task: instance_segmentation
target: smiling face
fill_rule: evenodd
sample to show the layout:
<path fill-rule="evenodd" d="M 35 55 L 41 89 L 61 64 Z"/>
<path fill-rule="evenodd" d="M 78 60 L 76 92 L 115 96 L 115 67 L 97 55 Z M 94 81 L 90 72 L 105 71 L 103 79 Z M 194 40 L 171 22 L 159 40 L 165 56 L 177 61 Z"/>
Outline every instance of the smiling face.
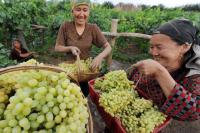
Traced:
<path fill-rule="evenodd" d="M 185 53 L 189 50 L 190 46 L 185 45 L 187 44 L 179 45 L 168 36 L 163 34 L 154 34 L 151 39 L 150 42 L 150 51 L 149 51 L 153 58 L 153 59 L 157 61 L 162 65 L 169 71 L 172 71 L 178 69 L 182 64 L 182 58 Z"/>
<path fill-rule="evenodd" d="M 72 12 L 74 19 L 75 23 L 79 25 L 85 25 L 86 21 L 87 22 L 89 15 L 89 6 L 87 5 L 80 5 L 75 7 L 74 7 L 72 11 Z"/>

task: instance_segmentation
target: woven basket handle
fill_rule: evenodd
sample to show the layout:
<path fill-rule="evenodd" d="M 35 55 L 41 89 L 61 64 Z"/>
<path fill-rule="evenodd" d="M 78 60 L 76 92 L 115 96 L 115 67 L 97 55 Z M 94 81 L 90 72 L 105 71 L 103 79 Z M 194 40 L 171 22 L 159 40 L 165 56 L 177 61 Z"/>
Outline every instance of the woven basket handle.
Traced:
<path fill-rule="evenodd" d="M 76 61 L 78 76 L 82 71 L 83 73 L 83 70 L 81 66 L 81 62 L 80 57 L 81 56 L 77 55 L 77 59 Z"/>

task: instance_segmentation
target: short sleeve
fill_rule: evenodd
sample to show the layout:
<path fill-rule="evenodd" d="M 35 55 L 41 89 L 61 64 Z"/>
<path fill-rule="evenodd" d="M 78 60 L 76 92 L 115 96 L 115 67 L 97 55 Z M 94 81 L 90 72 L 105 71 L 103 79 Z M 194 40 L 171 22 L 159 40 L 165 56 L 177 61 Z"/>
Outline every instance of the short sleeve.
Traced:
<path fill-rule="evenodd" d="M 106 42 L 107 44 L 107 41 L 105 37 L 102 33 L 99 27 L 95 24 L 93 26 L 93 38 L 92 43 L 98 47 L 103 47 Z"/>
<path fill-rule="evenodd" d="M 59 29 L 56 41 L 56 45 L 60 45 L 65 46 L 67 41 L 66 38 L 66 28 L 67 28 L 66 24 L 67 26 L 66 22 L 62 24 Z"/>

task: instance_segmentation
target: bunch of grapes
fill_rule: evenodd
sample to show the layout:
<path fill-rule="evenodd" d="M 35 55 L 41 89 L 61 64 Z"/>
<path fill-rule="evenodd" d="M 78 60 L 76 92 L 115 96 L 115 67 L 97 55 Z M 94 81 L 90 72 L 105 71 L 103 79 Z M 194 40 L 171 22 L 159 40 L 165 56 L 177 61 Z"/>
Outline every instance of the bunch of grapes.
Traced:
<path fill-rule="evenodd" d="M 38 132 L 53 133 L 53 132 L 62 133 L 67 132 L 72 133 L 85 133 L 89 115 L 87 109 L 87 100 L 83 97 L 79 87 L 75 84 L 70 82 L 66 77 L 65 73 L 56 73 L 47 71 L 39 70 L 40 71 L 33 70 L 30 71 L 23 72 L 16 74 L 18 75 L 15 79 L 16 84 L 15 86 L 19 87 L 15 91 L 14 95 L 9 98 L 9 102 L 5 105 L 4 102 L 0 103 L 0 132 L 11 133 L 11 132 L 18 133 Z M 4 74 L 0 76 L 5 76 Z"/>
<path fill-rule="evenodd" d="M 92 58 L 89 58 L 85 60 L 80 60 L 81 72 L 86 73 L 93 72 L 97 72 L 100 70 L 98 69 L 94 70 L 96 71 L 91 71 L 90 67 L 91 69 Z M 59 67 L 63 68 L 68 72 L 66 73 L 75 74 L 78 72 L 78 67 L 77 62 L 75 62 L 71 64 L 69 63 L 62 63 L 58 65 Z"/>
<path fill-rule="evenodd" d="M 151 108 L 152 108 L 153 104 L 150 100 L 147 100 L 143 98 L 139 99 L 141 98 L 137 98 L 133 100 L 125 107 L 124 106 L 122 113 L 118 115 L 133 115 L 138 116 L 140 115 L 147 110 Z"/>
<path fill-rule="evenodd" d="M 34 59 L 31 59 L 25 62 L 20 63 L 19 65 L 23 66 L 30 65 L 38 65 L 43 66 L 44 64 L 43 63 L 39 63 L 38 61 Z"/>
<path fill-rule="evenodd" d="M 119 116 L 122 122 L 122 123 L 126 129 L 127 132 L 130 133 L 151 133 L 154 129 L 154 128 L 162 123 L 166 118 L 166 116 L 162 113 L 158 111 L 157 107 L 154 107 L 152 102 L 148 100 L 137 98 L 136 99 L 130 102 L 129 105 L 122 109 L 121 113 L 118 113 L 118 118 Z"/>
<path fill-rule="evenodd" d="M 116 114 L 121 113 L 121 112 L 123 109 L 124 108 L 136 97 L 137 93 L 135 91 L 131 90 L 120 90 L 122 91 L 117 90 L 113 90 L 108 93 L 102 93 L 102 95 L 101 95 L 99 100 L 100 106 L 104 107 L 105 111 L 109 113 L 111 116 L 115 116 Z"/>
<path fill-rule="evenodd" d="M 112 90 L 125 90 L 123 89 L 129 90 L 133 89 L 134 85 L 133 87 L 133 82 L 128 80 L 126 73 L 124 70 L 119 70 L 115 71 L 112 71 L 106 74 L 105 73 L 104 79 L 99 79 L 101 78 L 96 79 L 94 86 L 95 88 L 100 90 L 102 92 L 110 92 Z"/>

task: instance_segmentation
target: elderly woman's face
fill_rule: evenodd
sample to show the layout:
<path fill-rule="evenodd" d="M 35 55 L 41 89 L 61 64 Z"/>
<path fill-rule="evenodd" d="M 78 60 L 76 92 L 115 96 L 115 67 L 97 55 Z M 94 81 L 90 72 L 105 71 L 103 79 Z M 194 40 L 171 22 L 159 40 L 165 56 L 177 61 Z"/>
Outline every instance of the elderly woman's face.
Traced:
<path fill-rule="evenodd" d="M 187 50 L 185 49 L 184 45 L 179 45 L 168 36 L 163 34 L 154 34 L 151 39 L 150 42 L 150 51 L 149 51 L 153 58 L 153 59 L 157 61 L 167 69 L 170 71 L 171 70 L 179 68 L 181 65 L 181 60 L 184 54 Z"/>
<path fill-rule="evenodd" d="M 86 5 L 80 5 L 76 7 L 74 7 L 74 10 L 73 8 L 72 12 L 74 19 L 74 20 L 77 24 L 82 25 L 86 23 L 88 19 L 89 15 L 89 7 Z"/>

